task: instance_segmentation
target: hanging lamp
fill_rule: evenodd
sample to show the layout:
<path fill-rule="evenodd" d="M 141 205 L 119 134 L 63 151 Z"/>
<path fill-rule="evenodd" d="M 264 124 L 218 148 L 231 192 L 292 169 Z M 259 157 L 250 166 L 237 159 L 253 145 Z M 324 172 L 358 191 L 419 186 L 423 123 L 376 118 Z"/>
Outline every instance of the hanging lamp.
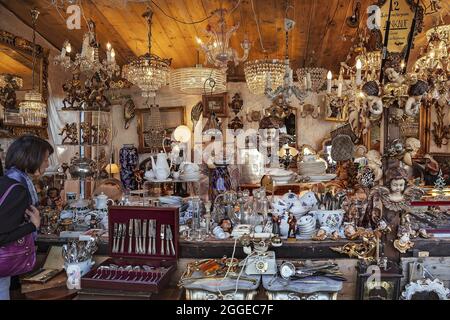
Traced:
<path fill-rule="evenodd" d="M 42 97 L 41 93 L 37 90 L 35 90 L 35 71 L 36 49 L 36 41 L 35 36 L 36 22 L 40 13 L 37 9 L 32 9 L 31 12 L 33 31 L 33 39 L 32 62 L 32 90 L 27 92 L 25 95 L 25 100 L 19 104 L 19 113 L 24 119 L 25 125 L 32 126 L 42 126 L 42 119 L 47 117 L 46 103 L 42 102 Z"/>
<path fill-rule="evenodd" d="M 140 56 L 128 64 L 123 66 L 122 72 L 122 76 L 130 82 L 139 87 L 142 91 L 142 97 L 155 97 L 157 89 L 158 90 L 168 82 L 170 65 L 172 59 L 165 59 L 151 53 L 151 40 L 152 35 L 151 30 L 153 12 L 149 7 L 143 15 L 148 25 L 148 51 L 145 55 Z"/>

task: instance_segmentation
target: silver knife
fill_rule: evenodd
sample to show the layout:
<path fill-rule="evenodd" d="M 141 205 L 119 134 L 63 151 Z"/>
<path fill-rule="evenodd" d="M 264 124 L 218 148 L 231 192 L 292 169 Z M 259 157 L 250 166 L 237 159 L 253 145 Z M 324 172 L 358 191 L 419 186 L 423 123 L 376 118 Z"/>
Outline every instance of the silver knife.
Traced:
<path fill-rule="evenodd" d="M 120 252 L 123 253 L 124 253 L 124 248 L 126 233 L 127 227 L 126 223 L 123 223 L 122 226 L 122 240 Z"/>
<path fill-rule="evenodd" d="M 143 221 L 143 228 L 142 226 L 143 234 L 143 242 L 142 246 L 143 252 L 141 253 L 146 254 L 146 245 L 147 229 L 147 221 L 145 218 Z"/>
<path fill-rule="evenodd" d="M 122 223 L 119 223 L 118 226 L 118 235 L 116 248 L 116 252 L 119 252 L 120 249 L 121 239 L 123 235 L 123 227 Z"/>
<path fill-rule="evenodd" d="M 112 252 L 115 253 L 116 251 L 116 241 L 118 233 L 118 224 L 116 223 L 114 223 L 113 239 L 113 243 Z"/>
<path fill-rule="evenodd" d="M 154 218 L 152 221 L 152 236 L 153 240 L 152 245 L 152 254 L 155 255 L 156 253 L 156 238 L 157 222 Z"/>
<path fill-rule="evenodd" d="M 133 219 L 130 219 L 129 223 L 128 232 L 129 237 L 128 252 L 130 255 L 132 252 L 132 244 L 133 228 Z"/>
<path fill-rule="evenodd" d="M 148 222 L 148 226 L 149 228 L 148 232 L 149 237 L 148 250 L 148 254 L 152 254 L 152 235 L 153 225 L 153 221 L 151 218 Z"/>
<path fill-rule="evenodd" d="M 162 223 L 160 232 L 161 244 L 161 249 L 160 253 L 161 255 L 165 255 L 165 249 L 164 251 L 165 244 L 164 246 L 165 232 L 165 225 L 163 224 Z"/>
<path fill-rule="evenodd" d="M 134 251 L 137 255 L 140 252 L 139 239 L 138 221 L 138 220 L 139 219 L 134 219 L 135 237 L 135 249 Z"/>
<path fill-rule="evenodd" d="M 173 242 L 173 236 L 172 232 L 171 227 L 170 225 L 167 225 L 167 235 L 168 241 L 170 244 L 172 255 L 176 255 Z"/>

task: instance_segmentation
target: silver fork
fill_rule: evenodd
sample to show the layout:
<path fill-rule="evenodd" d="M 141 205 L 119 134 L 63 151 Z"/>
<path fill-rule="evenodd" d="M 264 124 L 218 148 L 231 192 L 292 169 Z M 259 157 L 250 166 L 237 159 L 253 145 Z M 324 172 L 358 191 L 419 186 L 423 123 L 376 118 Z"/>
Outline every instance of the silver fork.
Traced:
<path fill-rule="evenodd" d="M 165 233 L 165 225 L 163 224 L 162 223 L 160 232 L 161 244 L 161 249 L 160 253 L 161 255 L 165 255 L 164 245 Z"/>

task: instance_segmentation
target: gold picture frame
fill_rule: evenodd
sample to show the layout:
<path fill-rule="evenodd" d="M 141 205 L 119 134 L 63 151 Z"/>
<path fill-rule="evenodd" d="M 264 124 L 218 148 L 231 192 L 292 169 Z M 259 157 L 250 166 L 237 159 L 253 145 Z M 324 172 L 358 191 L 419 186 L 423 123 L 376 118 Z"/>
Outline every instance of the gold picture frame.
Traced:
<path fill-rule="evenodd" d="M 325 99 L 325 106 L 324 104 L 325 113 L 324 120 L 328 121 L 339 122 L 347 122 L 349 118 L 349 112 L 348 99 L 346 96 L 340 97 L 336 96 L 328 97 L 328 95 Z"/>
<path fill-rule="evenodd" d="M 162 134 L 161 140 L 160 147 L 155 148 L 151 148 L 146 142 L 145 136 L 147 133 L 145 129 L 149 126 L 145 124 L 149 121 L 150 112 L 151 112 L 150 108 L 136 110 L 138 139 L 139 140 L 138 153 L 150 153 L 162 151 L 163 149 L 162 145 L 164 138 L 169 138 L 177 126 L 187 124 L 186 119 L 186 110 L 185 106 L 176 106 L 174 107 L 159 107 L 160 114 L 161 118 L 161 123 L 164 134 Z M 166 151 L 170 149 L 170 144 L 165 144 Z"/>

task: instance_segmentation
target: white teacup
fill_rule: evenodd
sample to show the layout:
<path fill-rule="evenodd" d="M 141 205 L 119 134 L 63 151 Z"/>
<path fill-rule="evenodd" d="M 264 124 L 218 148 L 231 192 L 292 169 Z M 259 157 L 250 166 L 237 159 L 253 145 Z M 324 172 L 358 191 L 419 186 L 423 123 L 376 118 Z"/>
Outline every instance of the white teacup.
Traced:
<path fill-rule="evenodd" d="M 183 172 L 186 173 L 191 173 L 199 171 L 199 166 L 197 164 L 193 163 L 184 163 L 183 168 Z"/>

